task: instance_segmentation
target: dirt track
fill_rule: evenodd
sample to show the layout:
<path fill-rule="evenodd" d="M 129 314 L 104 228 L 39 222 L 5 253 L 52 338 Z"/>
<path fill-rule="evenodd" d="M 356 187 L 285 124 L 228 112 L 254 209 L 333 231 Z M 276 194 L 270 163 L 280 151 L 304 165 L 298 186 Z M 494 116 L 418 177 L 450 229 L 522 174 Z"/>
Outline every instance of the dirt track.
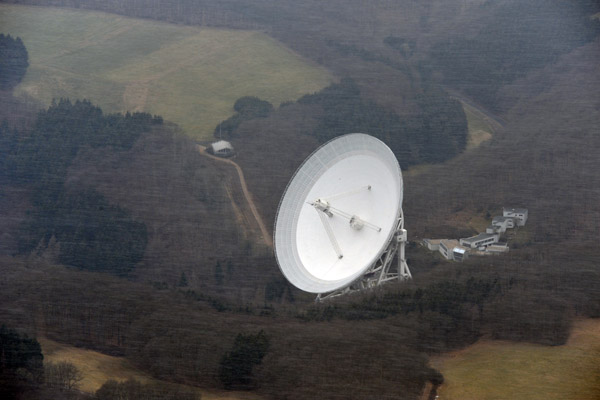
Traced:
<path fill-rule="evenodd" d="M 264 243 L 269 247 L 273 248 L 272 235 L 267 229 L 262 218 L 259 213 L 257 208 L 247 187 L 243 172 L 239 165 L 230 159 L 217 157 L 206 152 L 206 147 L 197 144 L 198 151 L 203 155 L 217 161 L 231 165 L 236 169 L 239 179 L 240 185 L 246 201 L 255 221 L 256 221 L 261 232 Z"/>

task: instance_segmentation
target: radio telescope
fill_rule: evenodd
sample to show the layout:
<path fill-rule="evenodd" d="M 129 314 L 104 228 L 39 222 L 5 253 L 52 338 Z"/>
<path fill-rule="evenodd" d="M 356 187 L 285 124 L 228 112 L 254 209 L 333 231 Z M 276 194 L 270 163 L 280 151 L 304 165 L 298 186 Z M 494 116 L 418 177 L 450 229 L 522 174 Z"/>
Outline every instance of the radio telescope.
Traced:
<path fill-rule="evenodd" d="M 302 290 L 317 294 L 317 301 L 350 292 L 374 287 L 393 280 L 406 280 L 412 278 L 405 259 L 404 249 L 407 238 L 402 209 L 403 185 L 400 167 L 392 151 L 381 141 L 367 134 L 355 133 L 338 137 L 321 146 L 307 158 L 291 179 L 280 202 L 275 222 L 274 241 L 275 254 L 281 271 L 290 283 Z M 397 267 L 392 265 L 396 253 L 398 257 Z"/>

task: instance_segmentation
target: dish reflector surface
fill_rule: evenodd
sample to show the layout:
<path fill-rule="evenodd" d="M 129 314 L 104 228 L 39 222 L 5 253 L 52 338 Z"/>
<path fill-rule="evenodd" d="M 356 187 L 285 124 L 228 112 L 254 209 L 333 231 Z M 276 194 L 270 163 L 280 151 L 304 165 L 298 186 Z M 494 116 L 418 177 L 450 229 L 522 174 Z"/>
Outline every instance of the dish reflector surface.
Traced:
<path fill-rule="evenodd" d="M 382 254 L 393 237 L 401 210 L 403 187 L 400 167 L 394 154 L 383 142 L 369 135 L 356 133 L 338 137 L 323 145 L 307 158 L 289 183 L 281 200 L 276 218 L 274 240 L 276 257 L 282 273 L 294 285 L 305 292 L 324 293 L 346 287 L 362 275 Z M 319 199 L 319 207 L 314 206 Z"/>

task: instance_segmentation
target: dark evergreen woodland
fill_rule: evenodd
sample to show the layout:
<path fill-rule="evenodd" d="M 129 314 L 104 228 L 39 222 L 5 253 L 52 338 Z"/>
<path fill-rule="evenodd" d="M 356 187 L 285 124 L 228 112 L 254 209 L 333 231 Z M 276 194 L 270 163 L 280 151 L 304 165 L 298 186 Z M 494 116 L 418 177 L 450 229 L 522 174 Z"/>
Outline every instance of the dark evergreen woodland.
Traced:
<path fill-rule="evenodd" d="M 253 96 L 246 96 L 238 99 L 235 103 L 233 108 L 237 112 L 233 116 L 221 122 L 215 129 L 214 136 L 218 138 L 225 138 L 229 139 L 235 136 L 235 131 L 243 121 L 250 120 L 256 118 L 266 118 L 273 109 L 272 104 L 266 101 Z"/>
<path fill-rule="evenodd" d="M 384 141 L 402 162 L 402 167 L 422 163 L 438 163 L 454 157 L 465 149 L 467 134 L 467 124 L 465 115 L 459 102 L 451 98 L 444 92 L 438 89 L 428 89 L 417 97 L 418 113 L 412 116 L 402 117 L 380 106 L 374 102 L 362 98 L 359 88 L 351 79 L 344 79 L 338 84 L 333 84 L 317 93 L 305 96 L 298 100 L 299 104 L 318 105 L 324 110 L 318 122 L 318 126 L 313 133 L 322 143 L 344 134 L 355 132 L 368 133 Z"/>
<path fill-rule="evenodd" d="M 152 125 L 161 123 L 163 119 L 144 113 L 103 115 L 102 110 L 86 100 L 73 102 L 61 99 L 47 110 L 39 113 L 33 129 L 26 136 L 3 125 L 0 131 L 0 152 L 3 156 L 2 163 L 2 179 L 7 182 L 31 187 L 33 208 L 25 222 L 21 225 L 19 252 L 26 254 L 34 250 L 40 251 L 47 249 L 58 254 L 60 263 L 86 269 L 125 274 L 142 258 L 147 241 L 146 225 L 133 219 L 127 211 L 115 205 L 111 205 L 102 195 L 93 189 L 81 187 L 66 187 L 65 182 L 67 170 L 82 146 L 110 146 L 118 150 L 129 149 L 141 133 L 150 130 Z"/>
<path fill-rule="evenodd" d="M 2 325 L 0 328 L 0 396 L 4 399 L 9 399 L 16 398 L 19 393 L 27 389 L 34 389 L 40 385 L 43 380 L 43 357 L 40 345 L 36 340 L 20 334 L 14 330 Z"/>
<path fill-rule="evenodd" d="M 14 38 L 9 35 L 0 34 L 0 90 L 11 90 L 20 83 L 24 76 L 29 65 L 28 58 L 28 53 L 20 37 Z"/>
<path fill-rule="evenodd" d="M 447 40 L 436 43 L 430 53 L 430 67 L 442 71 L 447 84 L 460 88 L 489 107 L 497 108 L 497 92 L 503 86 L 535 69 L 556 61 L 558 57 L 590 41 L 600 33 L 600 21 L 589 18 L 589 14 L 596 12 L 598 5 L 591 1 L 575 2 L 568 2 L 552 0 L 539 0 L 522 2 L 517 0 L 496 7 L 491 1 L 483 6 L 494 12 L 485 19 L 479 32 L 474 37 L 460 36 L 450 36 Z"/>

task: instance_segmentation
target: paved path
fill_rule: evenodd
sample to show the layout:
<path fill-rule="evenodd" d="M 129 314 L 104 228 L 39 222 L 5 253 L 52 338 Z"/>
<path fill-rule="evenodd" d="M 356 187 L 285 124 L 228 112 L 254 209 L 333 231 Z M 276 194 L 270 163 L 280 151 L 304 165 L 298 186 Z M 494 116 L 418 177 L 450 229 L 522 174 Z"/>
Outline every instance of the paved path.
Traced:
<path fill-rule="evenodd" d="M 273 246 L 272 237 L 270 233 L 267 229 L 262 219 L 247 187 L 243 172 L 239 165 L 230 159 L 217 157 L 206 152 L 206 147 L 197 144 L 198 151 L 203 155 L 217 161 L 231 165 L 236 169 L 242 190 L 249 207 L 260 229 L 265 244 L 272 248 Z"/>

